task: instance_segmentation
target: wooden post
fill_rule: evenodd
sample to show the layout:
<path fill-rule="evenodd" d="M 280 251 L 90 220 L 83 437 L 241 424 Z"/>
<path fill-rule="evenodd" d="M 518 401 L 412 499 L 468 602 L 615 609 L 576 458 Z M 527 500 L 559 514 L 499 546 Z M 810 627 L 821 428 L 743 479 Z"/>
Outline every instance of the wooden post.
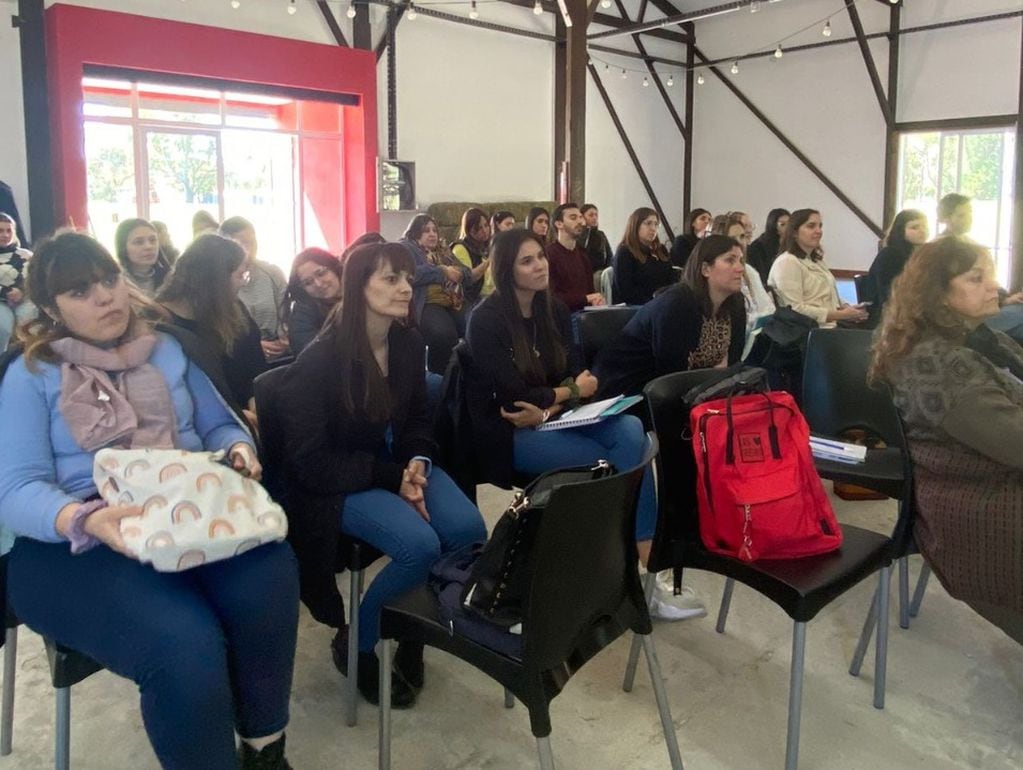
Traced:
<path fill-rule="evenodd" d="M 57 226 L 51 141 L 50 114 L 48 98 L 44 0 L 19 0 L 16 21 L 19 30 L 27 162 L 30 172 L 28 176 L 29 211 L 31 223 L 31 239 L 36 240 L 39 236 L 52 232 Z"/>
<path fill-rule="evenodd" d="M 883 226 L 887 226 L 894 220 L 898 188 L 898 164 L 900 135 L 896 127 L 898 120 L 898 94 L 900 47 L 901 4 L 890 6 L 889 49 L 887 99 L 892 120 L 886 126 L 886 138 L 883 210 Z"/>
<path fill-rule="evenodd" d="M 583 205 L 585 194 L 586 81 L 588 59 L 586 34 L 589 20 L 589 2 L 585 0 L 565 0 L 573 25 L 566 28 L 565 85 L 566 112 L 565 117 L 565 159 L 567 163 L 568 179 L 567 190 L 569 199 Z"/>
<path fill-rule="evenodd" d="M 687 218 L 692 207 L 692 182 L 694 115 L 695 85 L 695 23 L 689 22 L 684 26 L 690 40 L 686 47 L 685 102 L 685 119 L 686 132 L 684 148 L 682 216 Z M 682 232 L 686 232 L 686 222 L 682 220 L 680 228 Z"/>

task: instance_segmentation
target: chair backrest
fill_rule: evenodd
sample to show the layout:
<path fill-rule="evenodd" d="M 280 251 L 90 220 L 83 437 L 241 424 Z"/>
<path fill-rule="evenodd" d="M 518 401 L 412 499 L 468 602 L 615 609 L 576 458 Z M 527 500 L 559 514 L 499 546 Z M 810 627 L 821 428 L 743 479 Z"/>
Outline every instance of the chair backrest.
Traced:
<path fill-rule="evenodd" d="M 635 306 L 609 308 L 582 312 L 576 316 L 576 328 L 584 367 L 591 368 L 598 352 L 615 340 L 639 308 Z"/>
<path fill-rule="evenodd" d="M 279 393 L 290 367 L 286 365 L 266 371 L 254 379 L 254 394 L 262 454 L 261 460 L 263 467 L 263 483 L 273 499 L 283 503 L 284 495 L 284 442 L 281 411 L 279 401 Z"/>
<path fill-rule="evenodd" d="M 871 286 L 872 280 L 868 274 L 860 274 L 853 277 L 857 302 L 861 302 L 874 301 L 875 299 Z"/>
<path fill-rule="evenodd" d="M 672 567 L 676 563 L 675 548 L 684 543 L 700 544 L 696 489 L 697 472 L 689 426 L 689 407 L 682 401 L 685 394 L 694 387 L 703 383 L 719 372 L 714 369 L 702 369 L 664 375 L 649 382 L 644 389 L 644 395 L 653 430 L 659 445 L 659 453 L 654 465 L 657 488 L 658 517 L 647 570 L 658 571 Z"/>
<path fill-rule="evenodd" d="M 657 451 L 656 440 L 651 436 L 641 465 L 602 479 L 557 487 L 552 493 L 537 534 L 531 561 L 532 578 L 529 599 L 524 615 L 524 664 L 536 672 L 550 671 L 567 664 L 572 672 L 627 629 L 648 634 L 651 627 L 638 572 L 635 544 L 635 515 L 642 476 Z"/>
<path fill-rule="evenodd" d="M 605 300 L 609 304 L 613 304 L 613 298 L 614 270 L 613 266 L 608 266 L 601 271 L 599 280 L 600 290 Z"/>
<path fill-rule="evenodd" d="M 438 455 L 435 459 L 470 499 L 476 500 L 477 467 L 474 460 L 472 428 L 468 414 L 468 407 L 466 399 L 465 370 L 471 363 L 471 354 L 466 340 L 460 340 L 453 349 L 442 381 L 440 398 L 435 411 L 434 422 L 434 438 L 438 446 Z"/>
<path fill-rule="evenodd" d="M 852 329 L 815 329 L 810 332 L 804 362 L 802 409 L 812 433 L 837 438 L 850 429 L 862 429 L 883 439 L 888 446 L 905 448 L 897 414 L 893 406 L 890 393 L 885 388 L 867 386 L 866 377 L 871 355 L 872 333 L 866 330 Z"/>

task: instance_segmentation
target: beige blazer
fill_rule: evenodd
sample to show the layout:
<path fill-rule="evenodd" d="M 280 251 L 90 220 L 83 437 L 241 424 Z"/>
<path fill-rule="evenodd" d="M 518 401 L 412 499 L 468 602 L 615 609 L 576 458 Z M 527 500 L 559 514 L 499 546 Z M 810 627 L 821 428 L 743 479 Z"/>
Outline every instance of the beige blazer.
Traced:
<path fill-rule="evenodd" d="M 829 312 L 839 309 L 840 303 L 835 280 L 830 270 L 823 260 L 801 259 L 787 251 L 777 257 L 769 273 L 768 284 L 775 292 L 780 305 L 790 307 L 795 311 L 814 319 L 822 328 L 833 328 L 837 323 L 826 320 Z"/>

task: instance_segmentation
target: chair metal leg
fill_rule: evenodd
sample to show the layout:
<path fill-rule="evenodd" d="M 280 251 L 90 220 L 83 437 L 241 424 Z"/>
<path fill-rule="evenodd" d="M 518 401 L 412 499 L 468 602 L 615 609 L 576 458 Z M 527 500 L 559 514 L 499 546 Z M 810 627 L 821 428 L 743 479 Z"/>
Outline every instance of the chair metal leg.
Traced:
<path fill-rule="evenodd" d="M 899 627 L 907 630 L 910 626 L 909 601 L 909 571 L 908 556 L 903 556 L 898 561 L 899 568 L 898 572 L 899 578 Z"/>
<path fill-rule="evenodd" d="M 627 692 L 631 692 L 633 687 L 640 651 L 642 644 L 642 640 L 638 635 L 634 635 L 631 644 L 623 684 L 623 691 Z M 644 593 L 648 608 L 656 585 L 656 573 L 647 572 L 643 577 Z"/>
<path fill-rule="evenodd" d="M 359 696 L 357 685 L 358 669 L 359 611 L 359 601 L 361 597 L 362 571 L 357 570 L 350 573 L 348 650 L 348 675 L 344 691 L 346 716 L 346 724 L 350 727 L 354 727 L 357 723 L 358 700 Z"/>
<path fill-rule="evenodd" d="M 929 565 L 924 561 L 919 575 L 917 584 L 909 610 L 909 615 L 914 618 L 918 615 L 920 608 L 931 572 Z"/>
<path fill-rule="evenodd" d="M 555 766 L 549 736 L 537 737 L 537 745 L 539 757 L 539 765 L 541 770 L 555 770 Z"/>
<path fill-rule="evenodd" d="M 858 677 L 877 619 L 878 595 L 876 590 L 872 597 L 872 601 L 868 612 L 864 622 L 863 628 L 852 659 L 849 670 L 850 675 Z"/>
<path fill-rule="evenodd" d="M 683 770 L 683 765 L 679 750 L 675 727 L 671 716 L 669 703 L 664 684 L 652 634 L 648 634 L 641 637 L 661 721 L 672 770 Z"/>
<path fill-rule="evenodd" d="M 507 709 L 513 709 L 515 701 L 514 695 L 510 689 L 504 687 L 504 707 Z"/>
<path fill-rule="evenodd" d="M 889 586 L 891 570 L 891 566 L 884 566 L 880 571 L 877 593 L 878 597 L 878 606 L 877 629 L 875 650 L 874 708 L 884 709 L 885 697 L 888 634 L 889 622 Z"/>
<path fill-rule="evenodd" d="M 806 622 L 794 622 L 790 683 L 785 770 L 796 770 L 798 763 L 802 691 L 804 667 L 806 632 Z"/>
<path fill-rule="evenodd" d="M 716 625 L 715 630 L 719 633 L 724 633 L 735 583 L 734 578 L 727 578 L 723 592 Z"/>
<path fill-rule="evenodd" d="M 3 675 L 2 706 L 0 706 L 0 756 L 6 756 L 11 754 L 12 748 L 15 684 L 17 645 L 18 632 L 16 627 L 6 629 L 5 639 Z"/>
<path fill-rule="evenodd" d="M 55 770 L 70 770 L 70 687 L 55 689 L 56 703 L 55 734 Z"/>
<path fill-rule="evenodd" d="M 390 766 L 391 731 L 391 677 L 392 649 L 393 641 L 389 639 L 382 639 L 380 647 L 379 704 L 378 763 L 379 770 L 389 770 Z"/>

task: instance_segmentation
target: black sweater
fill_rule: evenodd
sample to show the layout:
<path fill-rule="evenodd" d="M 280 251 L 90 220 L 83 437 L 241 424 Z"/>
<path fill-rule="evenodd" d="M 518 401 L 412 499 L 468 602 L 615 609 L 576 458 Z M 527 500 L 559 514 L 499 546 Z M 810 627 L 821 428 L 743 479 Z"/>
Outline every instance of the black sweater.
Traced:
<path fill-rule="evenodd" d="M 617 249 L 613 258 L 614 274 L 612 299 L 616 303 L 625 303 L 631 305 L 641 305 L 650 301 L 657 290 L 676 282 L 678 277 L 671 261 L 658 259 L 652 255 L 648 255 L 644 263 L 639 262 L 625 244 L 620 244 Z"/>
<path fill-rule="evenodd" d="M 616 340 L 598 354 L 594 366 L 600 389 L 598 396 L 605 398 L 624 393 L 628 395 L 639 394 L 647 383 L 661 375 L 688 370 L 689 354 L 698 348 L 704 319 L 703 311 L 697 298 L 687 285 L 679 285 L 664 292 L 639 309 Z M 727 363 L 732 364 L 740 360 L 744 344 L 746 317 L 744 305 L 738 302 L 731 318 L 731 334 Z"/>
<path fill-rule="evenodd" d="M 882 248 L 877 255 L 868 272 L 868 287 L 874 294 L 869 299 L 875 304 L 870 309 L 871 315 L 879 317 L 884 304 L 888 299 L 894 280 L 901 274 L 912 252 L 904 247 L 890 245 Z"/>
<path fill-rule="evenodd" d="M 500 410 L 517 411 L 514 401 L 525 401 L 546 409 L 554 403 L 554 389 L 568 376 L 576 376 L 581 370 L 571 344 L 571 322 L 567 308 L 560 301 L 554 300 L 555 321 L 567 354 L 567 366 L 557 371 L 553 365 L 554 351 L 538 346 L 546 377 L 543 383 L 528 383 L 514 363 L 511 325 L 499 304 L 497 294 L 492 294 L 477 306 L 471 315 L 467 332 L 467 339 L 472 360 L 465 373 L 468 409 L 478 463 L 487 482 L 508 488 L 513 480 L 513 425 L 501 416 Z"/>
<path fill-rule="evenodd" d="M 675 238 L 670 251 L 670 259 L 673 264 L 678 267 L 684 268 L 692 251 L 699 242 L 699 238 L 691 232 L 687 232 Z"/>
<path fill-rule="evenodd" d="M 296 356 L 310 344 L 322 328 L 330 309 L 323 303 L 310 298 L 299 298 L 294 301 L 288 320 L 288 338 L 291 351 Z"/>
<path fill-rule="evenodd" d="M 398 493 L 404 468 L 414 456 L 433 457 L 432 421 L 427 401 L 424 362 L 424 343 L 418 331 L 393 324 L 389 335 L 388 376 L 391 415 L 389 421 L 368 421 L 363 415 L 350 413 L 343 408 L 339 352 L 334 336 L 329 332 L 315 339 L 290 366 L 280 394 L 281 410 L 287 416 L 283 423 L 285 477 L 288 493 L 289 537 L 299 561 L 303 601 L 319 621 L 338 626 L 341 605 L 334 579 L 342 508 L 346 495 L 375 488 Z M 388 426 L 393 438 L 391 453 L 386 452 Z"/>
<path fill-rule="evenodd" d="M 763 233 L 750 244 L 747 250 L 746 261 L 760 274 L 763 284 L 767 287 L 770 269 L 779 253 L 780 244 L 777 237 L 771 238 L 768 233 Z"/>

